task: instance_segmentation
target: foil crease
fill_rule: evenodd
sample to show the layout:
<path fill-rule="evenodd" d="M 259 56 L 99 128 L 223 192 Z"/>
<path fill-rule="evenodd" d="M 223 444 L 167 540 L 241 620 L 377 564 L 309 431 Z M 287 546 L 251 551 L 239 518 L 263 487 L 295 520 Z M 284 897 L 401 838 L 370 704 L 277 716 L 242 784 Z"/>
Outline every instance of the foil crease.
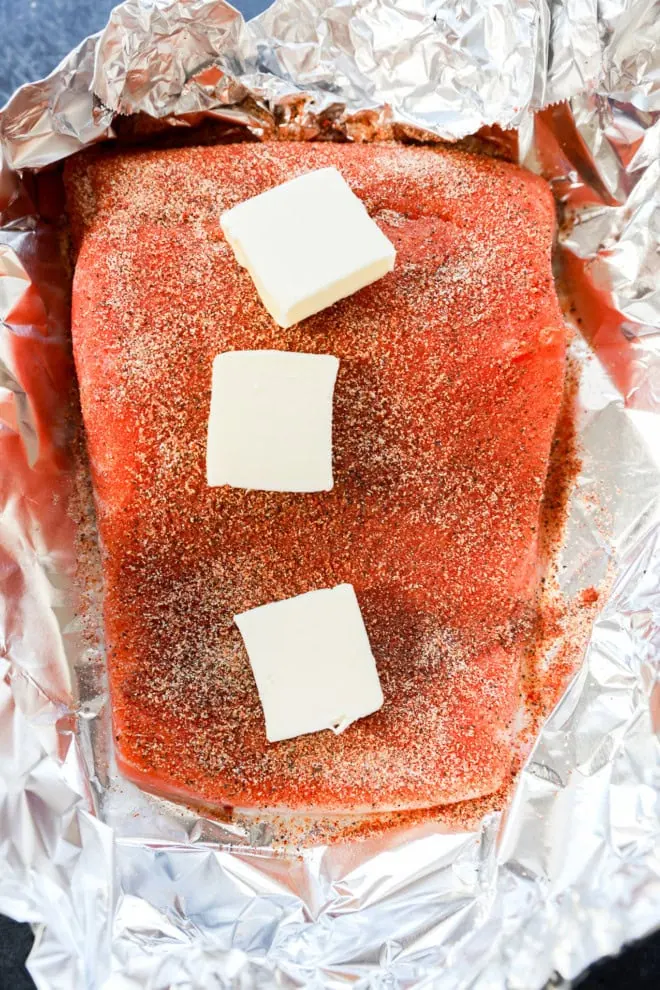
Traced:
<path fill-rule="evenodd" d="M 648 0 L 538 2 L 403 0 L 282 0 L 248 24 L 223 0 L 128 0 L 114 11 L 106 30 L 80 44 L 47 79 L 21 88 L 0 115 L 0 737 L 3 770 L 0 779 L 0 910 L 33 923 L 38 936 L 28 965 L 39 988 L 132 988 L 339 987 L 533 990 L 554 976 L 570 981 L 586 964 L 660 924 L 660 318 L 658 236 L 660 229 L 660 17 Z M 126 116 L 158 118 L 161 126 L 190 126 L 208 117 L 249 128 L 256 136 L 371 139 L 381 132 L 457 140 L 489 124 L 515 128 L 519 160 L 551 181 L 561 212 L 556 278 L 581 332 L 573 347 L 582 367 L 578 423 L 583 455 L 559 562 L 562 590 L 569 595 L 614 576 L 578 674 L 543 728 L 523 771 L 507 815 L 490 814 L 474 832 L 448 833 L 433 822 L 353 843 L 288 850 L 275 846 L 267 825 L 212 821 L 142 793 L 115 775 L 102 653 L 91 646 L 72 594 L 75 528 L 66 507 L 72 491 L 66 427 L 72 381 L 65 277 L 43 169 L 95 141 L 112 138 Z"/>

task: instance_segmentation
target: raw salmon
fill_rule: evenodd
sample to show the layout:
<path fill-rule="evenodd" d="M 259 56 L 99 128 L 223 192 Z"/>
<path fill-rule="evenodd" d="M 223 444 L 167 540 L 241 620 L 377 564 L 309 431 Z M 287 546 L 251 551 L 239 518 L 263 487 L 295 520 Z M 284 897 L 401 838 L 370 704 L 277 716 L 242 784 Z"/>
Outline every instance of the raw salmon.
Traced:
<path fill-rule="evenodd" d="M 240 143 L 234 145 L 126 152 L 91 151 L 70 161 L 65 178 L 77 260 L 73 292 L 73 341 L 104 556 L 105 618 L 117 756 L 122 771 L 140 785 L 174 798 L 216 806 L 347 811 L 420 807 L 455 802 L 496 791 L 512 772 L 512 723 L 519 705 L 521 662 L 530 645 L 537 586 L 539 512 L 564 379 L 565 331 L 550 271 L 555 211 L 549 189 L 540 179 L 512 165 L 454 150 L 392 145 Z M 248 273 L 238 266 L 217 222 L 222 211 L 297 174 L 329 165 L 338 168 L 398 250 L 394 273 L 289 330 L 278 327 L 264 309 Z M 204 474 L 212 358 L 222 350 L 263 348 L 334 354 L 341 358 L 334 405 L 334 490 L 307 495 L 208 488 Z M 343 582 L 355 585 L 386 697 L 382 709 L 337 736 L 327 731 L 269 745 L 249 661 L 231 616 L 249 608 Z"/>

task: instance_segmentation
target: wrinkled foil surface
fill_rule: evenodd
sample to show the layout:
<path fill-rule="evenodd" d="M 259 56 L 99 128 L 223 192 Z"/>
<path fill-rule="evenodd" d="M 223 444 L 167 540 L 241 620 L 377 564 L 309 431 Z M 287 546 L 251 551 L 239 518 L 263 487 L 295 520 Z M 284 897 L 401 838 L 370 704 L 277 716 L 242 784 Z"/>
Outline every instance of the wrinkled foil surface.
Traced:
<path fill-rule="evenodd" d="M 38 935 L 28 965 L 40 990 L 344 987 L 535 990 L 553 977 L 569 981 L 592 961 L 660 924 L 660 269 L 660 12 L 652 0 L 459 0 L 282 0 L 248 24 L 222 0 L 126 0 L 100 35 L 86 40 L 46 80 L 21 88 L 0 115 L 0 749 L 0 911 L 33 923 Z M 578 421 L 583 463 L 571 500 L 558 571 L 567 596 L 612 577 L 580 671 L 540 733 L 506 815 L 490 814 L 474 832 L 449 833 L 432 823 L 350 844 L 308 847 L 297 853 L 274 846 L 267 826 L 216 822 L 142 793 L 114 772 L 102 654 L 88 647 L 72 593 L 75 531 L 66 504 L 70 483 L 66 428 L 71 378 L 67 299 L 50 202 L 32 172 L 113 135 L 122 114 L 157 117 L 163 126 L 191 126 L 208 117 L 249 128 L 259 138 L 373 137 L 377 131 L 456 140 L 493 125 L 517 129 L 512 141 L 521 162 L 550 180 L 561 209 L 557 280 L 582 333 L 573 345 L 582 365 Z"/>

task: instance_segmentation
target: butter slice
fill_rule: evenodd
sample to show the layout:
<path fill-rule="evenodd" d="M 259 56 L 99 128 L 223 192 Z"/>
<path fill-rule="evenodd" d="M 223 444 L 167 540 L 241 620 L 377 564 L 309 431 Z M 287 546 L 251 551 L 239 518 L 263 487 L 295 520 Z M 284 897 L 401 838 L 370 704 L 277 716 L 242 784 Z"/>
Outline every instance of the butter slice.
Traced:
<path fill-rule="evenodd" d="M 333 393 L 339 362 L 335 356 L 282 351 L 227 351 L 216 356 L 213 363 L 211 400 L 207 442 L 207 481 L 210 486 L 227 485 L 240 488 L 287 492 L 309 492 L 329 490 L 333 487 L 332 460 L 332 415 Z"/>
<path fill-rule="evenodd" d="M 274 742 L 327 729 L 339 734 L 356 720 L 377 711 L 383 705 L 383 696 L 376 667 L 354 588 L 349 584 L 342 584 L 330 589 L 318 590 L 249 610 L 234 617 L 245 644 L 264 712 L 268 742 Z"/>
<path fill-rule="evenodd" d="M 247 269 L 267 310 L 281 327 L 289 327 L 377 280 L 393 269 L 395 260 L 394 246 L 370 217 L 363 203 L 353 192 L 337 169 L 329 167 L 313 171 L 275 187 L 242 203 L 221 215 L 220 224 L 239 264 Z"/>

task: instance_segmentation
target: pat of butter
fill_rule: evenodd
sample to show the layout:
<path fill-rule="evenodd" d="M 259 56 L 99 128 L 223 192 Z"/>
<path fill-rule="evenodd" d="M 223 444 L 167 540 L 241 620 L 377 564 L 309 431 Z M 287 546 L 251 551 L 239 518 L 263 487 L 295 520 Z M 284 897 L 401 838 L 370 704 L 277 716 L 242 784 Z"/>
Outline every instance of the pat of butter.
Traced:
<path fill-rule="evenodd" d="M 343 584 L 330 589 L 322 589 L 252 609 L 234 617 L 244 641 L 257 686 L 265 717 L 267 740 L 273 742 L 326 729 L 339 733 L 356 720 L 374 712 L 382 706 L 383 696 L 375 663 L 353 585 Z"/>
<path fill-rule="evenodd" d="M 207 444 L 207 479 L 210 486 L 227 485 L 240 488 L 288 492 L 308 492 L 330 490 L 333 486 L 332 463 L 332 402 L 339 361 L 335 356 L 281 351 L 228 351 L 216 356 L 213 363 L 211 400 Z"/>
<path fill-rule="evenodd" d="M 247 269 L 267 310 L 281 327 L 289 327 L 377 280 L 393 269 L 395 260 L 394 246 L 370 217 L 364 205 L 335 168 L 323 168 L 306 174 L 277 186 L 234 207 L 221 216 L 220 224 L 239 264 Z"/>

